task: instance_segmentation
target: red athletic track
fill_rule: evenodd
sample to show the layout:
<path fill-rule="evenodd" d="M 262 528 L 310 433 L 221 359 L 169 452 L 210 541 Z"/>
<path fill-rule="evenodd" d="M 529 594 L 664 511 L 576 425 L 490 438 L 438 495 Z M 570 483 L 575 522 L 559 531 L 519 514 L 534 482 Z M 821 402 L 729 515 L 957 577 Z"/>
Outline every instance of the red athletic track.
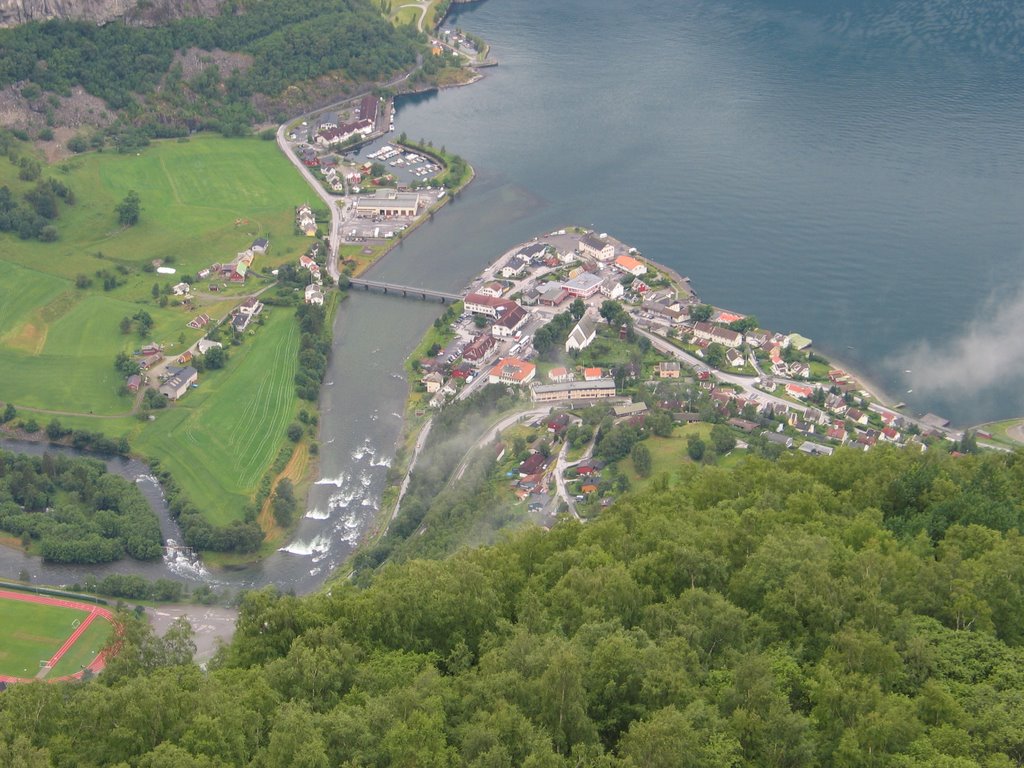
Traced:
<path fill-rule="evenodd" d="M 0 598 L 74 609 L 82 611 L 88 614 L 70 636 L 46 664 L 52 669 L 74 644 L 97 616 L 104 618 L 114 627 L 115 632 L 119 632 L 119 626 L 110 611 L 100 606 L 57 598 L 4 590 L 0 589 Z M 47 678 L 47 682 L 56 682 L 82 678 L 87 669 L 94 674 L 101 672 L 105 665 L 106 651 L 101 651 L 86 668 L 75 673 L 57 678 Z M 11 683 L 32 682 L 34 678 L 23 678 L 0 675 L 0 682 Z"/>

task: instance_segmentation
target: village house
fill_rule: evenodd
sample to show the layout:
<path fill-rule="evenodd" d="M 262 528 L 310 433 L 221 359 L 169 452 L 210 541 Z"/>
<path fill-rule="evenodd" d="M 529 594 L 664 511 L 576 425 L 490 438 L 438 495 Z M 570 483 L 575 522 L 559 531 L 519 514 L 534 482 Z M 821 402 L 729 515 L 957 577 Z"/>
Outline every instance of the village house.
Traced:
<path fill-rule="evenodd" d="M 179 296 L 184 296 L 190 294 L 190 285 L 184 282 L 180 282 L 172 287 L 172 291 L 174 295 Z"/>
<path fill-rule="evenodd" d="M 752 347 L 762 347 L 769 339 L 769 335 L 767 331 L 757 329 L 746 332 L 745 339 L 747 344 Z"/>
<path fill-rule="evenodd" d="M 548 374 L 548 379 L 554 383 L 563 383 L 572 381 L 576 378 L 573 373 L 564 367 L 557 367 L 550 370 Z"/>
<path fill-rule="evenodd" d="M 532 454 L 519 465 L 518 472 L 520 478 L 525 478 L 541 471 L 546 466 L 546 460 L 543 454 L 537 452 Z"/>
<path fill-rule="evenodd" d="M 826 433 L 826 436 L 830 439 L 835 440 L 841 443 L 845 443 L 847 436 L 846 428 L 840 424 L 842 423 L 837 423 L 829 428 Z"/>
<path fill-rule="evenodd" d="M 643 263 L 629 255 L 621 255 L 614 260 L 615 266 L 625 273 L 630 274 L 637 277 L 647 273 L 647 267 Z"/>
<path fill-rule="evenodd" d="M 624 295 L 625 291 L 624 287 L 615 276 L 610 276 L 605 278 L 600 287 L 600 291 L 602 295 L 610 299 L 615 300 L 620 298 Z"/>
<path fill-rule="evenodd" d="M 587 254 L 592 256 L 600 261 L 610 261 L 614 256 L 614 245 L 598 236 L 593 233 L 588 233 L 581 238 L 578 245 L 578 249 L 580 253 Z"/>
<path fill-rule="evenodd" d="M 318 124 L 318 129 L 322 131 L 337 128 L 339 124 L 339 117 L 337 113 L 327 112 L 320 116 Z"/>
<path fill-rule="evenodd" d="M 811 373 L 809 365 L 799 361 L 797 361 L 790 364 L 788 371 L 790 377 L 795 378 L 809 378 Z"/>
<path fill-rule="evenodd" d="M 195 329 L 199 329 L 207 325 L 212 320 L 208 314 L 203 313 L 196 317 L 187 324 L 188 327 Z"/>
<path fill-rule="evenodd" d="M 507 310 L 500 313 L 498 317 L 491 326 L 491 331 L 494 337 L 506 338 L 512 336 L 520 327 L 524 325 L 528 318 L 528 314 L 525 309 L 514 302 L 510 302 L 514 305 Z"/>
<path fill-rule="evenodd" d="M 129 392 L 133 393 L 137 393 L 142 383 L 142 377 L 138 374 L 133 374 L 126 379 L 126 386 Z"/>
<path fill-rule="evenodd" d="M 476 361 L 482 360 L 496 344 L 494 336 L 490 334 L 483 333 L 476 336 L 465 348 L 463 352 L 463 358 L 467 360 Z"/>
<path fill-rule="evenodd" d="M 633 403 L 621 404 L 613 407 L 614 416 L 618 418 L 635 416 L 646 413 L 648 409 L 644 402 L 635 402 Z"/>
<path fill-rule="evenodd" d="M 534 379 L 536 372 L 536 365 L 516 358 L 504 358 L 493 367 L 489 374 L 489 383 L 503 383 L 524 386 Z"/>
<path fill-rule="evenodd" d="M 265 238 L 256 238 L 250 246 L 250 250 L 254 253 L 265 254 L 269 249 L 269 240 Z"/>
<path fill-rule="evenodd" d="M 570 419 L 569 414 L 565 413 L 561 413 L 548 419 L 546 425 L 548 432 L 556 435 L 561 435 L 568 427 Z"/>
<path fill-rule="evenodd" d="M 831 393 L 826 396 L 824 405 L 826 409 L 840 416 L 844 416 L 848 410 L 848 406 L 842 395 Z"/>
<path fill-rule="evenodd" d="M 306 304 L 322 306 L 324 303 L 325 298 L 320 286 L 313 284 L 305 286 L 304 295 L 304 300 Z"/>
<path fill-rule="evenodd" d="M 735 427 L 748 434 L 752 433 L 758 426 L 756 423 L 748 420 L 736 417 L 731 418 L 726 422 L 730 425 Z"/>
<path fill-rule="evenodd" d="M 801 399 L 807 399 L 811 397 L 814 391 L 812 387 L 802 385 L 787 383 L 785 387 L 786 394 Z"/>
<path fill-rule="evenodd" d="M 736 368 L 741 368 L 744 364 L 744 355 L 737 349 L 729 349 L 726 353 L 726 360 L 729 366 Z"/>
<path fill-rule="evenodd" d="M 545 255 L 548 247 L 548 243 L 538 242 L 526 246 L 518 251 L 517 256 L 527 262 L 537 264 L 545 262 Z"/>
<path fill-rule="evenodd" d="M 805 441 L 799 446 L 798 450 L 807 454 L 816 456 L 818 455 L 831 456 L 834 452 L 834 448 L 830 446 Z"/>
<path fill-rule="evenodd" d="M 486 283 L 479 289 L 478 293 L 482 295 L 494 298 L 500 298 L 504 291 L 504 287 L 502 283 L 497 281 L 491 281 Z"/>
<path fill-rule="evenodd" d="M 501 269 L 501 276 L 507 279 L 521 277 L 526 271 L 527 265 L 524 261 L 517 257 L 512 257 Z"/>
<path fill-rule="evenodd" d="M 481 315 L 492 318 L 497 318 L 500 313 L 505 312 L 518 305 L 512 300 L 499 298 L 478 292 L 467 294 L 464 300 L 464 307 L 465 311 L 475 315 Z"/>
<path fill-rule="evenodd" d="M 763 437 L 770 442 L 781 446 L 787 449 L 793 448 L 794 444 L 793 438 L 782 433 L 781 433 L 766 430 L 761 433 Z"/>
<path fill-rule="evenodd" d="M 159 387 L 159 391 L 173 401 L 177 400 L 185 394 L 190 386 L 198 380 L 198 371 L 190 365 L 177 371 L 171 376 Z"/>
<path fill-rule="evenodd" d="M 846 411 L 846 418 L 856 424 L 864 426 L 868 425 L 868 418 L 867 414 L 857 409 L 851 408 Z"/>
<path fill-rule="evenodd" d="M 566 352 L 579 351 L 590 345 L 596 337 L 596 329 L 591 319 L 584 315 L 577 323 L 570 333 L 565 343 L 565 348 Z"/>
<path fill-rule="evenodd" d="M 422 377 L 421 381 L 424 385 L 428 394 L 433 394 L 439 392 L 443 385 L 444 380 L 441 374 L 436 372 L 431 372 Z"/>
<path fill-rule="evenodd" d="M 597 367 L 590 367 L 583 370 L 584 381 L 595 381 L 603 378 L 603 372 L 601 368 Z"/>
<path fill-rule="evenodd" d="M 262 312 L 264 305 L 255 297 L 249 297 L 240 304 L 237 311 L 240 313 L 253 316 L 257 316 Z"/>
<path fill-rule="evenodd" d="M 681 368 L 680 363 L 673 361 L 664 361 L 659 363 L 658 368 L 658 377 L 664 379 L 676 379 L 680 378 Z"/>
<path fill-rule="evenodd" d="M 694 324 L 694 329 L 693 333 L 695 338 L 704 340 L 714 343 L 718 343 L 729 348 L 734 348 L 739 347 L 742 343 L 743 337 L 740 333 L 705 322 L 699 321 Z"/>

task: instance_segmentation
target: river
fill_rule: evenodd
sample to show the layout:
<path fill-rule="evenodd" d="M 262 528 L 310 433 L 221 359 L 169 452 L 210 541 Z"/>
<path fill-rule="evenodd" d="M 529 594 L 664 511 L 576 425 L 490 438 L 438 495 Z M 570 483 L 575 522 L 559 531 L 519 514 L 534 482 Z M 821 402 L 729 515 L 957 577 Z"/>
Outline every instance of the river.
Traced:
<path fill-rule="evenodd" d="M 640 0 L 626 6 L 619 0 L 490 0 L 457 8 L 444 26 L 465 28 L 487 38 L 500 65 L 473 86 L 399 99 L 397 129 L 457 151 L 474 165 L 478 179 L 457 199 L 372 269 L 370 277 L 440 289 L 458 289 L 510 245 L 573 222 L 607 231 L 692 278 L 695 289 L 710 303 L 756 314 L 767 327 L 809 335 L 820 350 L 845 361 L 917 411 L 934 410 L 962 425 L 1024 413 L 1021 263 L 1024 256 L 1024 18 L 1008 0 L 969 4 L 953 0 L 691 0 Z M 321 475 L 294 541 L 258 566 L 216 577 L 230 586 L 278 585 L 301 593 L 316 589 L 372 524 L 400 428 L 404 396 L 403 360 L 441 308 L 435 304 L 353 293 L 336 316 L 334 351 L 322 395 Z"/>

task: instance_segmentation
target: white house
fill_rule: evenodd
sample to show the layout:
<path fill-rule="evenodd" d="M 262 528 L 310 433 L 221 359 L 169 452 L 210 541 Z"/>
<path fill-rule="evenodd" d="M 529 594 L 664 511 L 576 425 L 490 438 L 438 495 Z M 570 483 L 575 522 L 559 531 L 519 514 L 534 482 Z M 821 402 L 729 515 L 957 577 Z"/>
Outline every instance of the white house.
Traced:
<path fill-rule="evenodd" d="M 323 305 L 324 301 L 324 296 L 319 286 L 314 284 L 306 285 L 305 292 L 305 303 L 308 304 Z"/>
<path fill-rule="evenodd" d="M 588 233 L 581 238 L 579 242 L 578 248 L 581 253 L 588 254 L 601 261 L 610 261 L 614 256 L 614 245 L 599 237 L 593 233 Z"/>
<path fill-rule="evenodd" d="M 622 255 L 615 259 L 615 266 L 626 273 L 639 277 L 647 272 L 647 267 L 640 261 L 628 255 Z"/>
<path fill-rule="evenodd" d="M 592 343 L 596 336 L 596 329 L 592 321 L 587 316 L 583 316 L 570 333 L 565 344 L 566 352 L 577 351 L 584 349 Z"/>
<path fill-rule="evenodd" d="M 605 279 L 601 285 L 600 290 L 601 294 L 606 297 L 613 300 L 621 298 L 624 294 L 625 290 L 623 285 L 613 276 Z"/>

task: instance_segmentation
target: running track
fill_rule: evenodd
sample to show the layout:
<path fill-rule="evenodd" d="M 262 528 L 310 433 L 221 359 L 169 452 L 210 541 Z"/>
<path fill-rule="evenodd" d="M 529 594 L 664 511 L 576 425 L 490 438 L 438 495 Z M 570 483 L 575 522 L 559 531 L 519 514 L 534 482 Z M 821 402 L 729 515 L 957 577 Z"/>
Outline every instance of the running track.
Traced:
<path fill-rule="evenodd" d="M 110 623 L 118 631 L 118 625 L 110 611 L 100 606 L 63 599 L 0 589 L 0 599 L 8 599 L 79 610 L 88 614 L 70 636 L 49 660 L 46 665 L 52 669 L 75 643 L 97 616 L 101 617 Z M 95 674 L 100 672 L 105 666 L 105 652 L 100 652 L 85 669 L 70 675 L 48 679 L 48 683 L 82 678 L 86 669 Z M 32 678 L 23 678 L 0 675 L 0 682 L 12 683 L 31 682 Z"/>

